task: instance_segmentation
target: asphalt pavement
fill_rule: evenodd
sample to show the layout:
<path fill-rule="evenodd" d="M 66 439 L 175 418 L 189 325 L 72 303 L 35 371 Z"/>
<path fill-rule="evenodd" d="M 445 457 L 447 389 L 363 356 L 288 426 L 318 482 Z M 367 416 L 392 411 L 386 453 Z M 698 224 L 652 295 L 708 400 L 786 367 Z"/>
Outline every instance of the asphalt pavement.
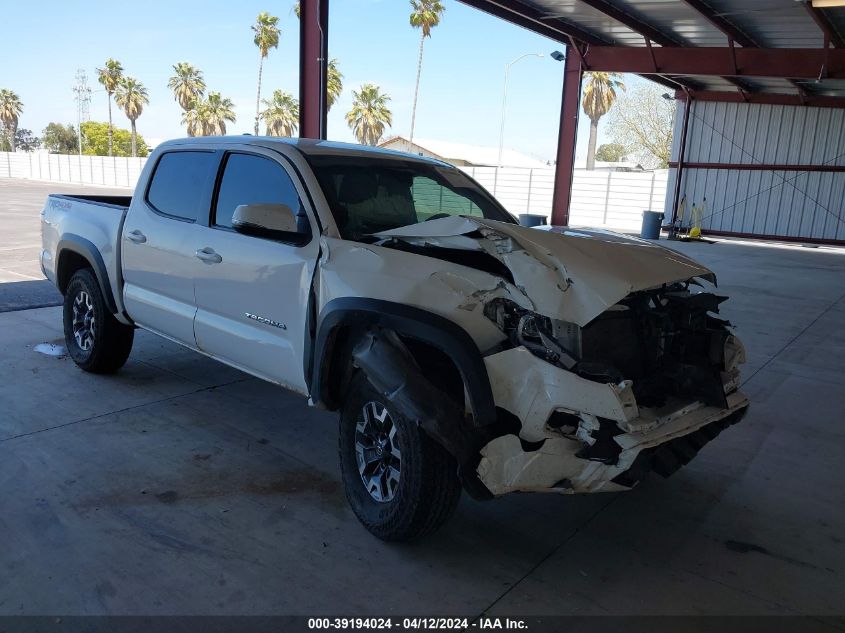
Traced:
<path fill-rule="evenodd" d="M 59 305 L 62 297 L 51 284 L 45 280 L 40 268 L 39 260 L 41 248 L 40 213 L 46 198 L 50 193 L 117 195 L 131 195 L 131 189 L 117 188 L 11 179 L 0 179 L 0 270 L 0 312 L 4 312 Z"/>

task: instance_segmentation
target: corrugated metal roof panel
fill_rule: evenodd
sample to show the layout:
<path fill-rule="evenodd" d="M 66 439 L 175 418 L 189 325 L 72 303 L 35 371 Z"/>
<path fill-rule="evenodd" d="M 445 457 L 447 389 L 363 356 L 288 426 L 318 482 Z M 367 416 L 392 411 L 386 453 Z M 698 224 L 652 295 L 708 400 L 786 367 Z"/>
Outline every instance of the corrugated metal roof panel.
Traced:
<path fill-rule="evenodd" d="M 750 37 L 761 47 L 788 48 L 821 47 L 823 35 L 801 2 L 794 0 L 705 0 L 716 16 L 731 23 Z M 727 36 L 709 22 L 707 18 L 684 2 L 677 0 L 607 0 L 615 7 L 663 32 L 669 37 L 685 40 L 690 46 L 726 46 Z M 559 18 L 621 45 L 644 46 L 643 37 L 611 18 L 578 0 L 520 0 L 524 4 L 539 10 L 552 18 Z M 845 37 L 845 11 L 827 10 L 824 14 L 841 35 Z"/>
<path fill-rule="evenodd" d="M 668 34 L 675 34 L 682 37 L 694 46 L 726 46 L 726 37 L 704 17 L 685 3 L 675 0 L 619 0 L 612 3 L 620 7 L 626 8 L 642 16 L 645 21 Z"/>
<path fill-rule="evenodd" d="M 739 3 L 735 0 L 707 0 L 707 4 L 721 17 L 732 23 L 749 36 L 761 47 L 787 48 L 818 47 L 822 46 L 822 33 L 801 3 L 791 0 L 743 0 Z"/>

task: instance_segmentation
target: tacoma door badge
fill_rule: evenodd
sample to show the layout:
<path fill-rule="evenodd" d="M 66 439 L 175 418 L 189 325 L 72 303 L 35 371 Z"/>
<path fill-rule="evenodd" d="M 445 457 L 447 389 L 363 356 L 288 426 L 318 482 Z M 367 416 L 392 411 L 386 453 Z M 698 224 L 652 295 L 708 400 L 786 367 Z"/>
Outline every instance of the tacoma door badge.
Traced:
<path fill-rule="evenodd" d="M 286 325 L 282 323 L 260 316 L 250 313 L 244 313 L 247 318 L 258 322 L 264 324 L 272 326 L 283 330 L 287 329 Z"/>

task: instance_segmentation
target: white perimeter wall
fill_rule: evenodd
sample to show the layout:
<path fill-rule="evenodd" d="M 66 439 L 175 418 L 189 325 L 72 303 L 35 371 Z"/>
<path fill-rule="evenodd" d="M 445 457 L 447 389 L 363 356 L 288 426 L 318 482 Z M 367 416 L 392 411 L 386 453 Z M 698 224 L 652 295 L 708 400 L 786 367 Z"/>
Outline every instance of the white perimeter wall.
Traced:
<path fill-rule="evenodd" d="M 704 230 L 823 240 L 845 240 L 845 172 L 826 172 L 793 170 L 687 169 L 682 171 L 681 196 L 686 195 L 688 215 L 693 202 L 700 203 L 707 198 L 702 225 Z M 692 102 L 685 161 L 696 163 L 845 166 L 845 109 L 737 103 Z M 677 103 L 672 161 L 678 160 L 684 102 Z M 671 213 L 676 169 L 671 169 L 665 209 L 668 218 Z"/>
<path fill-rule="evenodd" d="M 668 170 L 649 172 L 612 172 L 576 170 L 573 180 L 570 222 L 572 226 L 594 226 L 639 232 L 643 210 L 662 210 L 667 189 Z M 132 158 L 2 152 L 0 156 L 0 178 L 15 178 L 87 184 L 135 187 L 146 158 Z M 501 168 L 497 176 L 495 167 L 462 167 L 466 172 L 497 197 L 508 210 L 514 214 L 533 213 L 550 217 L 554 182 L 554 169 Z"/>
<path fill-rule="evenodd" d="M 49 154 L 45 153 L 0 152 L 0 178 L 14 178 L 123 187 L 134 187 L 147 158 L 110 157 Z"/>
<path fill-rule="evenodd" d="M 570 226 L 596 226 L 638 232 L 641 227 L 643 210 L 662 211 L 667 188 L 668 170 L 649 172 L 611 172 L 576 170 L 573 177 L 570 217 Z M 533 213 L 550 217 L 551 213 L 554 181 L 554 168 L 536 169 L 502 168 L 496 176 L 496 167 L 461 167 L 465 171 L 493 194 L 512 214 Z"/>

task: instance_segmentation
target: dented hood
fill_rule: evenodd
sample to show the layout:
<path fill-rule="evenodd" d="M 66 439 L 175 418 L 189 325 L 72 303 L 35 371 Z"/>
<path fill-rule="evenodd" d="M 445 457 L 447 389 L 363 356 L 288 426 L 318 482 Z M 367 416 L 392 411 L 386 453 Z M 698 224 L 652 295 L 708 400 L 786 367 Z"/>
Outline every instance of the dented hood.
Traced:
<path fill-rule="evenodd" d="M 716 283 L 714 272 L 682 254 L 647 241 L 604 230 L 555 227 L 541 229 L 467 216 L 454 216 L 407 226 L 374 234 L 381 238 L 395 238 L 415 244 L 447 248 L 483 251 L 500 260 L 512 273 L 515 285 L 532 303 L 536 312 L 583 326 L 632 292 L 697 277 Z"/>

